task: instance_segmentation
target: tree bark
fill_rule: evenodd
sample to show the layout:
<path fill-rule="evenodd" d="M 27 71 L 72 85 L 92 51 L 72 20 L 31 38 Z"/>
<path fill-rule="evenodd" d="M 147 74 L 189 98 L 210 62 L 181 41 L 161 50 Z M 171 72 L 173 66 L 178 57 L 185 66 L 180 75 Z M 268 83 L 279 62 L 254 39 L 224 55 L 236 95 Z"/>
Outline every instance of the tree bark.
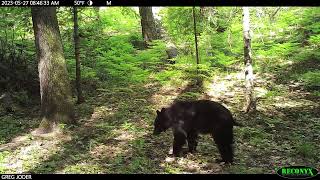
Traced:
<path fill-rule="evenodd" d="M 195 8 L 193 5 L 193 14 L 194 28 L 194 33 L 195 41 L 196 55 L 196 60 L 197 66 L 199 64 L 199 60 L 198 45 L 197 35 L 196 22 L 195 12 Z"/>
<path fill-rule="evenodd" d="M 38 67 L 40 83 L 41 107 L 41 112 L 40 117 L 42 121 L 37 132 L 40 133 L 47 133 L 53 130 L 59 122 L 66 123 L 75 123 L 74 114 L 74 108 L 72 100 L 70 83 L 66 66 L 61 38 L 56 13 L 56 7 L 32 7 L 31 12 L 32 12 L 33 30 L 34 28 L 36 51 L 37 51 Z"/>
<path fill-rule="evenodd" d="M 252 63 L 251 46 L 250 27 L 250 22 L 249 7 L 243 7 L 243 27 L 244 47 L 244 54 L 245 74 L 245 95 L 246 99 L 245 110 L 246 113 L 250 111 L 251 110 L 255 110 L 256 106 L 256 104 L 254 94 L 254 85 L 253 72 Z"/>
<path fill-rule="evenodd" d="M 152 7 L 139 7 L 139 13 L 141 17 L 141 23 L 142 31 L 142 35 L 146 44 L 152 41 L 153 40 L 158 39 L 157 34 L 155 23 L 155 22 L 152 11 Z"/>
<path fill-rule="evenodd" d="M 194 32 L 195 45 L 196 55 L 196 62 L 197 66 L 196 69 L 197 67 L 196 72 L 197 73 L 196 80 L 196 85 L 200 87 L 201 85 L 202 87 L 202 80 L 199 75 L 199 60 L 198 45 L 197 33 L 196 24 L 195 8 L 195 7 L 194 5 L 192 10 L 193 14 Z"/>
<path fill-rule="evenodd" d="M 74 37 L 75 51 L 76 69 L 76 80 L 77 98 L 77 103 L 80 104 L 84 102 L 84 98 L 82 94 L 81 83 L 81 69 L 80 52 L 80 41 L 79 36 L 78 19 L 78 14 L 77 7 L 73 7 L 73 11 L 74 29 Z"/>

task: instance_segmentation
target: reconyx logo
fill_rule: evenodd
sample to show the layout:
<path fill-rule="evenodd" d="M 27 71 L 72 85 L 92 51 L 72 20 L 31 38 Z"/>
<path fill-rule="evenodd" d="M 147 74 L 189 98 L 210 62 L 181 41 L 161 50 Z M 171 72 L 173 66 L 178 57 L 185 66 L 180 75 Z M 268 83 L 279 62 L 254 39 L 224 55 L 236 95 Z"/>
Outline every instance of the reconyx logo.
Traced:
<path fill-rule="evenodd" d="M 318 172 L 315 168 L 308 167 L 302 166 L 291 166 L 289 167 L 284 167 L 277 170 L 277 174 L 282 177 L 292 179 L 302 179 L 311 178 L 317 176 Z"/>

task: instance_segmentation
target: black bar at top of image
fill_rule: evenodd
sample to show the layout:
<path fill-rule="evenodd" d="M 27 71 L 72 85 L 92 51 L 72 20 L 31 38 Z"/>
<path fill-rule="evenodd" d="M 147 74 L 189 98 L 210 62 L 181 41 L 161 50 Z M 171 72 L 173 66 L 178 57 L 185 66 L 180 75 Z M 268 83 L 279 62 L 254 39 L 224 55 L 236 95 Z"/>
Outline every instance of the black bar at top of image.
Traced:
<path fill-rule="evenodd" d="M 58 6 L 88 6 L 86 7 L 93 6 L 320 6 L 320 0 L 0 0 L 1 3 L 0 6 L 8 6 L 2 2 L 29 1 L 26 6 L 44 6 L 39 2 L 43 1 L 47 2 L 45 6 L 51 6 L 55 6 L 56 2 L 58 2 Z M 13 3 L 9 6 L 24 6 L 22 3 L 18 4 Z"/>
<path fill-rule="evenodd" d="M 92 2 L 92 6 L 320 6 L 320 0 L 78 0 L 79 1 L 85 1 L 85 6 L 89 6 L 88 1 Z M 61 5 L 72 6 L 73 1 L 69 1 L 65 0 L 64 1 L 60 0 Z"/>

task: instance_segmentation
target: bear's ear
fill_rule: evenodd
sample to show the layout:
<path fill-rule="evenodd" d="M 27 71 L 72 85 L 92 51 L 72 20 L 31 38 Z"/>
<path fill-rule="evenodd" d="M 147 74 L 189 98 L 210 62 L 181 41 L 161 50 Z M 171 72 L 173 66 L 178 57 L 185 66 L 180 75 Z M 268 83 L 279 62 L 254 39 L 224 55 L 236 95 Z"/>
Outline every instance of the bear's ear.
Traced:
<path fill-rule="evenodd" d="M 165 108 L 163 108 L 162 107 L 161 112 L 164 112 L 165 110 Z"/>
<path fill-rule="evenodd" d="M 158 110 L 156 110 L 157 115 L 161 114 L 160 113 L 160 111 Z"/>

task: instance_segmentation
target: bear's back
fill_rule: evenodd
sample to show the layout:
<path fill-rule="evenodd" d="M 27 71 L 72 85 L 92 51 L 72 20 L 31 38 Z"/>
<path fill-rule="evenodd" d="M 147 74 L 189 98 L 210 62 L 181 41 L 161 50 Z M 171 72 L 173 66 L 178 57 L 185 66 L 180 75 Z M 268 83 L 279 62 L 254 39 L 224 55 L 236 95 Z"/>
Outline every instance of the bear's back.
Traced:
<path fill-rule="evenodd" d="M 194 101 L 178 101 L 173 104 L 170 108 L 171 116 L 178 121 L 183 121 L 186 130 L 195 130 L 202 133 L 210 133 L 214 129 L 228 127 L 233 127 L 233 118 L 231 112 L 221 104 L 213 101 L 207 100 L 196 100 Z"/>

